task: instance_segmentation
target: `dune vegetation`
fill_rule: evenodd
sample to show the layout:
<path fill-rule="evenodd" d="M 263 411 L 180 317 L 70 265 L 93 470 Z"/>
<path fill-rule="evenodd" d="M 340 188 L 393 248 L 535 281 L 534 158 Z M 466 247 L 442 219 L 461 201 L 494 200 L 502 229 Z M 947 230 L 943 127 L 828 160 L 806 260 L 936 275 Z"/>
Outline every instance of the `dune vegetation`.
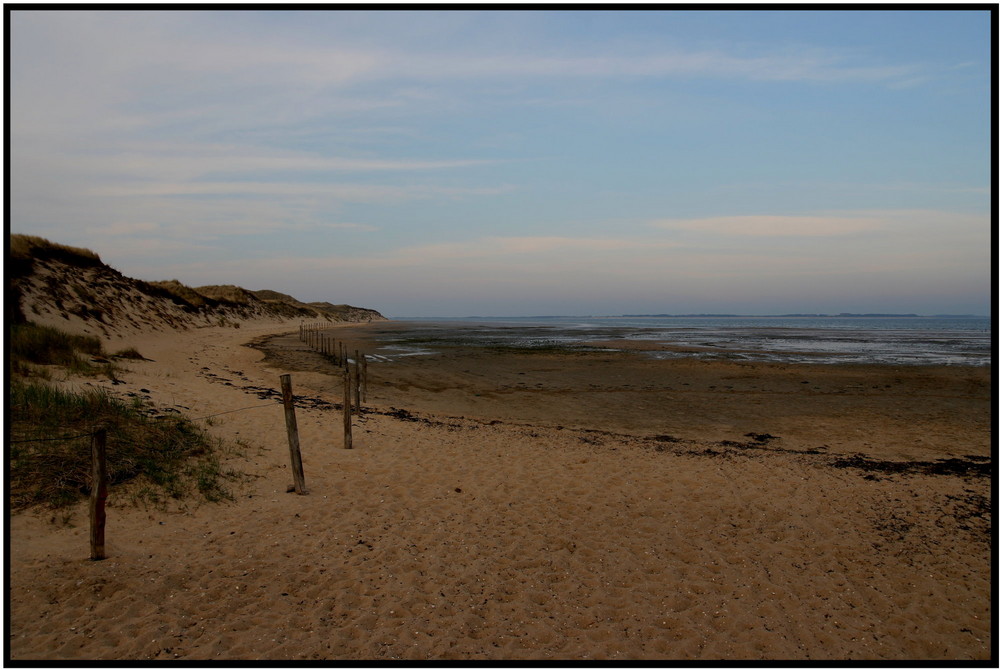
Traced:
<path fill-rule="evenodd" d="M 108 473 L 110 485 L 134 482 L 131 494 L 124 497 L 137 502 L 157 504 L 196 496 L 214 502 L 231 497 L 225 482 L 236 475 L 223 471 L 219 456 L 224 444 L 210 436 L 202 427 L 182 415 L 160 414 L 139 397 L 126 400 L 99 386 L 76 390 L 59 387 L 53 380 L 103 375 L 114 381 L 121 369 L 113 359 L 144 359 L 134 347 L 107 355 L 99 338 L 65 333 L 55 328 L 27 323 L 9 325 L 9 405 L 8 458 L 10 505 L 15 510 L 38 505 L 54 509 L 71 506 L 90 493 L 91 436 L 100 427 L 107 430 Z"/>

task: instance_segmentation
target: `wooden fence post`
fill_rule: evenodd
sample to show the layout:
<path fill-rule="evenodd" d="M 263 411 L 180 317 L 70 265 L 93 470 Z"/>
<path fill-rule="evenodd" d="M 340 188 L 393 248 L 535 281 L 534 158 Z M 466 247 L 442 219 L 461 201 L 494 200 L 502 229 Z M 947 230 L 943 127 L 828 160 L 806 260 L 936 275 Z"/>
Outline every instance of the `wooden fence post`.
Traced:
<path fill-rule="evenodd" d="M 353 387 L 356 411 L 359 416 L 361 413 L 361 391 L 360 393 L 361 379 L 360 353 L 356 348 L 355 354 Z"/>
<path fill-rule="evenodd" d="M 367 401 L 368 374 L 367 371 L 367 356 L 363 353 L 360 358 L 362 379 L 361 388 L 361 401 L 366 404 Z"/>
<path fill-rule="evenodd" d="M 291 463 L 295 492 L 301 495 L 306 494 L 299 442 L 290 375 L 285 374 L 280 376 L 285 417 L 290 453 Z"/>
<path fill-rule="evenodd" d="M 102 427 L 97 430 L 92 436 L 91 442 L 92 460 L 92 469 L 90 503 L 90 530 L 91 560 L 105 560 L 105 536 L 106 516 L 105 509 L 107 494 L 107 480 L 106 449 L 107 429 Z"/>
<path fill-rule="evenodd" d="M 343 398 L 343 416 L 344 438 L 344 449 L 351 449 L 353 445 L 352 441 L 351 426 L 350 375 L 346 369 L 343 374 L 344 385 Z"/>

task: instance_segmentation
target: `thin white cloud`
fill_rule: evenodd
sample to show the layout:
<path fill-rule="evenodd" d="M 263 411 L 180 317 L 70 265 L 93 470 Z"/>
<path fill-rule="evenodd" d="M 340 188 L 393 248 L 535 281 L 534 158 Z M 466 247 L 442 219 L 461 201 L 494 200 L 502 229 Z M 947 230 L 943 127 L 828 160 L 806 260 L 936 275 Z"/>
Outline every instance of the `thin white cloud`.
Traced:
<path fill-rule="evenodd" d="M 99 244 L 104 246 L 109 238 L 118 239 L 126 237 L 134 237 L 150 243 L 158 240 L 164 243 L 181 239 L 189 239 L 196 236 L 205 242 L 223 237 L 235 237 L 280 231 L 285 233 L 327 230 L 346 230 L 358 232 L 375 232 L 379 228 L 373 225 L 347 222 L 328 222 L 324 221 L 302 222 L 276 216 L 269 218 L 246 212 L 242 215 L 225 221 L 216 218 L 171 225 L 140 221 L 118 221 L 85 226 L 82 230 L 85 235 L 101 238 Z M 201 245 L 197 247 L 205 249 L 213 247 Z"/>
<path fill-rule="evenodd" d="M 152 222 L 139 221 L 129 222 L 120 221 L 118 222 L 110 222 L 97 225 L 90 225 L 84 228 L 84 232 L 89 235 L 102 236 L 118 237 L 134 235 L 144 235 L 161 231 L 161 227 L 157 224 Z"/>
<path fill-rule="evenodd" d="M 858 210 L 842 212 L 822 212 L 806 215 L 752 215 L 679 219 L 661 219 L 648 223 L 652 227 L 667 230 L 703 233 L 705 238 L 713 236 L 727 237 L 794 238 L 856 238 L 861 235 L 932 233 L 937 236 L 959 240 L 968 236 L 988 232 L 988 215 L 932 210 Z"/>
<path fill-rule="evenodd" d="M 628 298 L 651 304 L 725 299 L 749 304 L 761 299 L 811 304 L 825 296 L 863 296 L 878 290 L 889 296 L 948 291 L 958 286 L 982 287 L 989 265 L 989 217 L 943 212 L 898 210 L 889 212 L 857 212 L 858 217 L 885 221 L 862 246 L 847 234 L 795 237 L 781 235 L 727 236 L 712 232 L 698 239 L 628 236 L 493 236 L 453 242 L 420 244 L 360 253 L 341 252 L 309 256 L 271 256 L 255 259 L 251 276 L 242 258 L 164 265 L 159 272 L 194 283 L 241 282 L 252 288 L 283 286 L 293 295 L 315 284 L 316 276 L 333 285 L 344 286 L 338 299 L 356 299 L 342 291 L 359 289 L 356 276 L 365 275 L 363 301 L 376 306 L 381 303 L 406 304 L 406 295 L 456 304 L 526 303 L 536 300 L 554 305 L 567 300 L 602 297 L 610 302 Z M 851 218 L 842 214 L 822 220 Z"/>
<path fill-rule="evenodd" d="M 899 191 L 920 193 L 933 192 L 947 194 L 990 195 L 993 189 L 988 186 L 978 186 L 947 184 L 899 182 L 901 183 L 873 184 L 863 184 L 851 185 L 856 189 L 866 189 L 890 191 Z"/>
<path fill-rule="evenodd" d="M 608 265 L 630 259 L 653 263 L 663 254 L 677 248 L 675 242 L 644 239 L 593 238 L 547 236 L 487 237 L 460 242 L 420 244 L 361 254 L 343 254 L 302 257 L 269 257 L 255 261 L 256 268 L 274 271 L 314 272 L 318 275 L 348 270 L 431 269 L 444 275 L 457 270 L 472 270 L 475 275 L 483 271 L 516 273 L 526 271 L 554 274 L 570 270 L 575 273 L 593 271 L 600 265 Z"/>
<path fill-rule="evenodd" d="M 211 245 L 186 239 L 109 235 L 100 239 L 100 245 L 91 249 L 99 254 L 103 261 L 121 270 L 128 276 L 149 280 L 174 278 L 156 274 L 155 269 L 164 257 L 190 257 L 195 253 L 210 253 L 214 250 Z M 124 259 L 125 265 L 120 264 L 119 259 Z M 151 268 L 155 274 L 150 274 Z"/>
<path fill-rule="evenodd" d="M 483 159 L 421 160 L 349 158 L 212 143 L 188 143 L 144 142 L 140 143 L 120 143 L 102 150 L 97 147 L 79 153 L 79 159 L 87 164 L 89 169 L 112 175 L 154 175 L 192 178 L 215 173 L 250 175 L 265 173 L 295 172 L 299 173 L 322 172 L 417 171 L 473 167 L 496 162 Z"/>
<path fill-rule="evenodd" d="M 880 229 L 885 224 L 880 218 L 868 216 L 803 216 L 781 215 L 746 215 L 738 216 L 686 219 L 668 219 L 651 222 L 652 226 L 665 229 L 694 231 L 718 235 L 765 237 L 820 237 L 854 235 Z"/>
<path fill-rule="evenodd" d="M 409 296 L 423 304 L 439 295 L 442 302 L 450 302 L 453 314 L 472 307 L 455 306 L 471 300 L 485 306 L 498 298 L 525 303 L 538 296 L 548 299 L 558 295 L 569 297 L 584 291 L 587 295 L 612 294 L 637 277 L 635 271 L 618 274 L 624 268 L 639 266 L 650 269 L 657 266 L 657 255 L 669 252 L 673 245 L 636 241 L 630 242 L 603 238 L 485 238 L 452 244 L 427 244 L 363 254 L 346 254 L 307 257 L 271 256 L 255 258 L 251 275 L 244 260 L 231 259 L 166 264 L 154 270 L 146 266 L 144 273 L 176 277 L 189 284 L 236 282 L 253 289 L 274 288 L 299 296 L 312 293 L 315 299 L 332 299 L 328 290 L 317 294 L 317 285 L 332 286 L 338 301 L 352 301 L 377 308 L 386 303 L 406 302 Z"/>
<path fill-rule="evenodd" d="M 845 83 L 891 82 L 912 77 L 915 69 L 909 65 L 889 66 L 850 65 L 848 56 L 812 49 L 786 50 L 777 53 L 749 56 L 716 51 L 669 49 L 653 55 L 582 55 L 546 56 L 507 54 L 492 57 L 446 58 L 435 56 L 410 57 L 395 63 L 393 74 L 403 73 L 415 78 L 478 77 L 566 77 L 589 78 L 624 77 L 704 77 L 744 79 L 758 81 Z M 376 76 L 381 72 L 374 67 L 367 75 Z M 594 45 L 594 51 L 600 52 L 600 45 Z"/>
<path fill-rule="evenodd" d="M 579 135 L 578 147 L 605 148 L 624 119 L 594 105 L 596 98 L 613 99 L 624 109 L 630 96 L 667 105 L 668 80 L 712 80 L 712 102 L 747 107 L 772 100 L 757 85 L 754 100 L 717 93 L 735 83 L 844 85 L 846 94 L 917 85 L 938 73 L 900 58 L 878 62 L 857 51 L 792 46 L 731 44 L 710 49 L 671 42 L 632 44 L 626 40 L 580 44 L 476 39 L 496 36 L 480 24 L 463 40 L 394 39 L 383 31 L 377 13 L 359 18 L 359 35 L 275 28 L 258 18 L 231 24 L 221 15 L 180 12 L 56 12 L 15 10 L 11 15 L 11 214 L 20 226 L 70 244 L 95 235 L 99 253 L 138 258 L 137 268 L 194 282 L 164 256 L 205 263 L 187 268 L 233 283 L 265 273 L 350 281 L 359 271 L 385 269 L 383 282 L 425 287 L 436 295 L 457 294 L 469 286 L 565 286 L 566 292 L 643 291 L 653 296 L 674 291 L 781 291 L 793 276 L 802 291 L 823 281 L 854 287 L 850 272 L 891 277 L 904 285 L 931 285 L 936 277 L 983 271 L 990 246 L 989 217 L 938 211 L 803 211 L 798 215 L 777 214 L 806 200 L 810 186 L 795 180 L 797 199 L 774 197 L 775 212 L 659 219 L 643 230 L 572 235 L 577 228 L 531 220 L 574 189 L 551 188 L 554 170 L 567 167 L 562 183 L 603 184 L 598 173 L 573 165 L 505 172 L 491 156 L 548 155 L 566 146 L 549 140 L 548 123 L 563 133 L 595 132 L 596 138 Z M 681 139 L 674 165 L 691 159 L 682 144 L 723 141 L 714 135 L 695 135 L 641 105 L 631 105 L 661 127 L 636 126 L 661 143 L 660 127 Z M 905 183 L 893 197 L 853 197 L 866 186 L 844 187 L 844 209 L 859 201 L 949 207 L 951 199 L 909 197 L 928 189 Z M 246 235 L 304 232 L 288 242 L 288 257 L 254 260 L 252 274 L 234 246 L 267 256 Z M 662 198 L 641 191 L 646 174 L 636 180 L 635 207 L 622 216 L 652 218 Z M 542 108 L 575 103 L 608 127 L 560 125 L 569 115 Z M 630 144 L 622 143 L 599 168 L 628 179 Z M 955 172 L 954 194 L 990 194 L 973 175 Z M 505 215 L 522 230 L 537 224 L 538 236 L 491 234 Z M 708 201 L 696 183 L 691 197 L 675 200 L 689 212 Z M 371 252 L 373 240 L 367 219 L 380 222 L 382 250 Z M 338 255 L 325 257 L 313 231 L 323 231 Z M 470 117 L 497 102 L 525 112 L 522 118 L 498 108 Z M 499 207 L 476 220 L 475 199 Z M 488 198 L 516 190 L 505 182 L 518 183 L 526 198 Z M 428 223 L 421 244 L 413 244 L 417 222 Z M 799 179 L 774 168 L 760 178 Z M 553 194 L 542 208 L 530 189 Z M 899 178 L 940 178 L 898 169 Z M 768 91 L 797 92 L 801 87 L 768 86 Z M 859 106 L 858 124 L 875 109 Z M 846 167 L 841 178 L 861 180 Z M 707 109 L 691 104 L 691 117 Z"/>
<path fill-rule="evenodd" d="M 17 12 L 13 13 L 12 50 L 24 63 L 12 75 L 12 113 L 21 125 L 36 127 L 50 126 L 54 120 L 84 113 L 90 122 L 101 121 L 102 111 L 108 127 L 163 121 L 179 115 L 227 116 L 238 125 L 241 111 L 311 115 L 337 106 L 336 92 L 358 84 L 382 81 L 438 82 L 449 79 L 657 77 L 705 77 L 768 81 L 835 83 L 910 83 L 923 73 L 912 64 L 856 64 L 854 53 L 805 47 L 778 47 L 759 53 L 657 46 L 655 51 L 623 53 L 619 45 L 589 44 L 586 52 L 543 53 L 494 49 L 492 53 L 451 50 L 434 45 L 433 50 L 397 51 L 390 47 L 354 46 L 344 37 L 324 43 L 290 39 L 275 32 L 269 39 L 199 26 L 199 15 L 182 12 Z M 368 101 L 372 104 L 399 104 L 383 95 Z M 138 95 L 157 104 L 130 105 Z M 352 96 L 340 101 L 357 105 L 358 99 Z M 200 99 L 196 109 L 191 105 L 192 93 Z M 335 101 L 316 109 L 317 100 Z M 301 104 L 286 104 L 296 98 Z"/>
<path fill-rule="evenodd" d="M 543 257 L 561 265 L 566 257 L 571 257 L 578 263 L 581 258 L 626 252 L 647 251 L 654 248 L 664 249 L 676 246 L 673 242 L 651 242 L 647 239 L 601 238 L 591 238 L 556 236 L 529 236 L 507 237 L 492 236 L 469 241 L 431 244 L 403 248 L 392 251 L 368 260 L 384 265 L 425 264 L 429 262 L 452 261 L 461 263 L 503 259 L 507 261 L 514 259 L 528 260 L 532 258 Z"/>
<path fill-rule="evenodd" d="M 100 186 L 89 191 L 90 195 L 102 197 L 127 198 L 131 197 L 224 196 L 267 196 L 272 197 L 317 196 L 336 201 L 363 202 L 389 202 L 440 197 L 457 198 L 466 196 L 491 195 L 508 192 L 511 187 L 503 186 L 477 188 L 447 187 L 433 185 L 421 186 L 396 186 L 369 184 L 327 183 L 297 183 L 254 181 L 207 181 L 201 182 L 167 183 L 140 183 Z"/>

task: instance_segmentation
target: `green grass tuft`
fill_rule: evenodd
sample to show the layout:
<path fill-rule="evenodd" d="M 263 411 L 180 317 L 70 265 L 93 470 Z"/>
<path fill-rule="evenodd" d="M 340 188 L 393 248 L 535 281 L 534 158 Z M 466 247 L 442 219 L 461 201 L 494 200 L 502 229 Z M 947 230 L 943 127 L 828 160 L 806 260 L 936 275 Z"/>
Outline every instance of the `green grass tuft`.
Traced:
<path fill-rule="evenodd" d="M 78 352 L 93 356 L 102 356 L 102 346 L 99 338 L 82 335 L 72 335 L 48 326 L 42 326 L 29 323 L 11 325 L 10 334 L 10 358 L 25 360 L 37 364 L 50 364 L 68 366 L 75 364 L 79 357 Z"/>
<path fill-rule="evenodd" d="M 90 490 L 90 434 L 101 424 L 108 430 L 108 478 L 111 485 L 139 479 L 147 480 L 155 494 L 146 498 L 155 502 L 198 494 L 209 502 L 230 498 L 223 481 L 229 476 L 221 470 L 217 449 L 218 442 L 185 417 L 147 417 L 143 402 L 121 400 L 100 388 L 77 393 L 65 391 L 40 382 L 13 378 L 10 385 L 9 490 L 11 508 L 18 509 L 39 504 L 57 509 L 80 501 Z"/>
<path fill-rule="evenodd" d="M 137 480 L 129 498 L 134 502 L 162 506 L 171 501 L 198 495 L 209 502 L 232 498 L 224 483 L 238 475 L 222 471 L 218 453 L 221 442 L 209 436 L 200 426 L 181 416 L 150 416 L 149 403 L 141 398 L 120 399 L 101 387 L 74 393 L 45 383 L 57 368 L 81 375 L 105 374 L 114 381 L 120 368 L 107 361 L 99 338 L 68 334 L 54 328 L 21 322 L 10 327 L 9 444 L 8 461 L 10 509 L 20 509 L 37 505 L 58 508 L 73 505 L 90 492 L 91 447 L 90 436 L 100 425 L 108 430 L 108 475 L 111 485 Z M 118 351 L 116 358 L 145 359 L 135 348 Z"/>
<path fill-rule="evenodd" d="M 119 352 L 114 353 L 112 357 L 119 358 L 137 360 L 147 360 L 138 350 L 133 347 L 129 347 L 118 351 Z"/>
<path fill-rule="evenodd" d="M 113 380 L 116 372 L 121 370 L 104 359 L 104 351 L 100 340 L 92 336 L 68 334 L 55 328 L 28 323 L 15 323 L 10 326 L 10 350 L 9 362 L 12 375 L 51 378 L 51 371 L 38 366 L 59 366 L 65 368 L 69 373 L 84 376 L 104 375 Z M 94 365 L 93 358 L 104 360 Z"/>

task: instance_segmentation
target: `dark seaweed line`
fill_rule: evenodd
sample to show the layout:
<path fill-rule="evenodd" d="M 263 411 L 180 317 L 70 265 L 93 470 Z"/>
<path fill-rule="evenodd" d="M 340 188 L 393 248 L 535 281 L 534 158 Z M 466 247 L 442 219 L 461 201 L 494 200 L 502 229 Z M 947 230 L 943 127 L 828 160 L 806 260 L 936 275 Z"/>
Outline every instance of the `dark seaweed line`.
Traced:
<path fill-rule="evenodd" d="M 865 472 L 887 474 L 916 474 L 973 477 L 990 477 L 993 471 L 991 459 L 985 456 L 968 455 L 961 458 L 948 458 L 931 461 L 898 461 L 873 459 L 859 453 L 846 456 L 833 456 L 815 448 L 802 450 L 777 447 L 769 444 L 780 437 L 766 433 L 749 432 L 745 435 L 752 441 L 738 441 L 724 440 L 713 444 L 726 450 L 717 450 L 711 447 L 694 450 L 670 449 L 677 454 L 716 457 L 721 457 L 753 451 L 802 455 L 817 455 L 831 458 L 829 466 L 842 469 L 857 469 Z M 666 451 L 664 444 L 696 444 L 700 442 L 667 435 L 644 436 L 578 427 L 572 431 L 586 434 L 645 442 L 658 452 Z M 363 406 L 360 413 L 381 415 L 408 422 L 416 422 L 439 427 L 477 429 L 480 425 L 464 426 L 459 423 L 434 420 L 418 416 L 405 409 L 391 407 L 386 411 Z M 341 410 L 343 406 L 317 397 L 294 395 L 293 400 L 298 409 Z M 275 389 L 256 386 L 242 386 L 242 390 L 261 399 L 280 399 L 280 392 Z M 492 420 L 484 421 L 462 418 L 483 425 L 514 425 L 525 428 L 537 428 L 541 426 Z M 580 437 L 585 443 L 598 444 L 596 440 Z M 555 426 L 556 431 L 566 429 L 562 426 Z M 228 381 L 216 378 L 211 380 Z"/>
<path fill-rule="evenodd" d="M 891 461 L 870 459 L 860 454 L 837 459 L 830 465 L 839 468 L 855 468 L 870 472 L 937 475 L 954 476 L 969 476 L 984 477 L 991 476 L 993 468 L 990 459 L 982 456 L 964 456 L 964 458 L 948 458 L 931 461 Z"/>

